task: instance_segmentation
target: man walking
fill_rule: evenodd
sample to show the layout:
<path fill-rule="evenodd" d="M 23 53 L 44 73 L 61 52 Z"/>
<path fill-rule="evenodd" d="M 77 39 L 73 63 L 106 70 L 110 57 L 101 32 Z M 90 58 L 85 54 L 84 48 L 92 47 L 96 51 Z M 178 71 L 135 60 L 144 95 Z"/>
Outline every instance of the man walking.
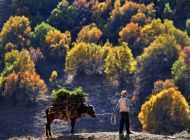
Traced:
<path fill-rule="evenodd" d="M 123 129 L 125 124 L 126 130 L 128 135 L 132 134 L 129 128 L 130 128 L 129 115 L 129 102 L 126 96 L 127 96 L 127 91 L 125 90 L 124 89 L 121 93 L 121 97 L 118 102 L 116 107 L 113 113 L 113 115 L 116 115 L 116 111 L 117 111 L 119 107 L 120 115 L 120 123 L 119 134 L 123 134 Z"/>

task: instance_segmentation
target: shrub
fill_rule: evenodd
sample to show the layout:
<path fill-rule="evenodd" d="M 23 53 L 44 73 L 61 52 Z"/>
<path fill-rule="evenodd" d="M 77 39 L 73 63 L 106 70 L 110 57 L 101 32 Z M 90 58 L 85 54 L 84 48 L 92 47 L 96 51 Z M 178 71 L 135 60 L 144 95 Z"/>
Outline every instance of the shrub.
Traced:
<path fill-rule="evenodd" d="M 50 25 L 44 22 L 41 23 L 36 26 L 35 25 L 34 32 L 32 32 L 30 37 L 32 42 L 32 45 L 35 47 L 44 47 L 45 45 L 45 37 L 49 31 L 50 31 L 56 28 L 54 28 Z"/>
<path fill-rule="evenodd" d="M 13 102 L 20 103 L 25 103 L 29 104 L 30 103 L 34 103 L 40 99 L 42 99 L 43 95 L 47 92 L 47 88 L 45 82 L 41 79 L 39 75 L 34 72 L 28 71 L 26 71 L 24 72 L 15 73 L 15 72 L 9 74 L 6 79 L 4 92 L 3 93 L 5 97 L 9 97 Z"/>
<path fill-rule="evenodd" d="M 90 23 L 91 23 L 92 12 L 93 11 L 88 9 L 90 8 L 83 6 L 81 7 L 83 8 L 77 7 L 79 6 L 69 4 L 69 2 L 65 0 L 62 0 L 57 6 L 51 13 L 51 14 L 48 19 L 48 23 L 54 27 L 62 31 L 68 30 L 71 31 L 73 38 L 75 39 L 78 32 L 82 27 L 82 26 L 87 25 Z"/>
<path fill-rule="evenodd" d="M 130 21 L 136 23 L 137 23 L 141 26 L 143 26 L 151 22 L 152 19 L 151 18 L 146 16 L 143 12 L 138 12 L 138 13 L 133 16 L 132 16 Z"/>
<path fill-rule="evenodd" d="M 160 79 L 170 79 L 172 78 L 171 73 L 171 69 L 174 62 L 178 59 L 178 55 L 181 49 L 181 47 L 177 44 L 174 36 L 168 35 L 162 35 L 157 38 L 149 47 L 145 48 L 143 53 L 139 56 L 137 57 L 137 61 L 136 78 L 135 85 L 138 87 L 136 93 L 137 94 L 139 99 L 137 103 L 141 103 L 144 102 L 145 98 L 149 96 L 149 92 L 150 94 L 153 87 L 154 82 L 155 82 Z"/>
<path fill-rule="evenodd" d="M 163 80 L 159 80 L 154 83 L 154 87 L 152 91 L 153 94 L 156 94 L 162 91 L 163 90 L 171 88 L 175 88 L 173 89 L 178 90 L 178 88 L 175 84 L 173 80 L 170 80 L 168 79 L 164 81 Z"/>
<path fill-rule="evenodd" d="M 5 67 L 9 68 L 9 67 L 13 66 L 13 68 L 16 73 L 25 71 L 29 71 L 33 72 L 35 71 L 35 67 L 34 63 L 31 58 L 29 52 L 27 50 L 23 50 L 20 52 L 17 50 L 12 50 L 11 52 L 7 52 L 5 55 Z"/>
<path fill-rule="evenodd" d="M 45 55 L 51 59 L 56 60 L 66 61 L 65 60 L 65 58 L 68 50 L 69 50 L 71 42 L 71 36 L 70 32 L 66 31 L 65 33 L 62 33 L 58 30 L 52 30 L 48 32 L 45 38 L 45 41 L 46 45 L 42 50 Z"/>
<path fill-rule="evenodd" d="M 166 134 L 171 133 L 175 133 L 187 129 L 185 128 L 190 128 L 189 124 L 190 122 L 190 108 L 187 102 L 181 93 L 173 88 L 169 88 L 171 89 L 164 90 L 157 94 L 152 96 L 149 101 L 145 102 L 141 107 L 141 111 L 138 116 L 143 128 L 143 130 L 153 133 Z"/>
<path fill-rule="evenodd" d="M 81 42 L 92 43 L 98 43 L 99 39 L 101 38 L 102 34 L 101 30 L 97 28 L 95 24 L 92 24 L 85 26 L 82 28 L 78 34 L 77 42 Z"/>
<path fill-rule="evenodd" d="M 29 19 L 23 16 L 14 16 L 16 17 L 11 16 L 3 26 L 2 30 L 0 34 L 0 35 L 2 42 L 2 43 L 4 47 L 7 43 L 11 43 L 17 46 L 17 47 L 20 51 L 21 49 L 26 47 L 30 45 L 29 37 L 31 30 L 30 23 Z"/>
<path fill-rule="evenodd" d="M 57 77 L 58 76 L 57 71 L 53 70 L 55 71 L 52 71 L 51 75 L 49 80 L 50 82 L 55 80 Z"/>
<path fill-rule="evenodd" d="M 126 76 L 134 72 L 135 68 L 135 61 L 132 54 L 130 49 L 129 49 L 127 44 L 123 42 L 121 46 L 117 46 L 113 48 L 109 51 L 108 55 L 105 61 L 106 61 L 105 68 L 105 72 L 107 76 L 110 81 L 118 81 L 120 86 L 124 85 L 125 84 Z"/>
<path fill-rule="evenodd" d="M 92 43 L 93 44 L 81 42 L 80 43 L 76 43 L 72 49 L 68 52 L 66 58 L 65 71 L 68 73 L 73 73 L 89 75 L 97 74 L 98 72 L 98 70 L 101 65 L 102 60 L 101 53 L 101 47 L 97 45 Z"/>
<path fill-rule="evenodd" d="M 147 18 L 149 17 L 150 19 L 154 18 L 155 14 L 154 16 L 155 11 L 153 6 L 152 4 L 148 5 L 140 4 L 130 1 L 126 1 L 125 4 L 120 7 L 113 10 L 112 11 L 110 15 L 110 22 L 108 23 L 110 32 L 111 39 L 114 41 L 115 38 L 117 38 L 117 35 L 121 28 L 122 28 L 127 24 L 130 22 L 131 18 L 139 12 L 144 13 Z"/>
<path fill-rule="evenodd" d="M 157 20 L 153 20 L 150 24 L 144 26 L 141 31 L 141 36 L 142 48 L 149 46 L 157 37 L 163 34 L 168 34 L 174 36 L 177 43 L 181 45 L 182 47 L 186 46 L 190 44 L 190 39 L 186 33 L 174 27 L 176 26 L 173 25 L 173 21 L 169 20 L 164 20 L 164 23 L 162 23 L 160 19 L 155 19 Z"/>
<path fill-rule="evenodd" d="M 131 22 L 125 26 L 119 33 L 120 38 L 119 39 L 120 42 L 127 42 L 129 45 L 129 47 L 132 51 L 134 55 L 135 53 L 135 56 L 140 53 L 142 52 L 142 48 L 137 48 L 141 46 L 139 45 L 138 44 L 138 40 L 140 33 L 140 28 L 138 24 L 139 23 L 135 23 Z"/>
<path fill-rule="evenodd" d="M 177 61 L 173 64 L 172 71 L 173 78 L 176 84 L 180 89 L 183 93 L 185 97 L 186 97 L 189 102 L 190 100 L 190 93 L 189 95 L 190 89 L 190 85 L 189 87 L 190 81 L 190 77 L 189 79 L 190 75 L 190 47 L 185 47 L 182 52 L 181 55 Z"/>

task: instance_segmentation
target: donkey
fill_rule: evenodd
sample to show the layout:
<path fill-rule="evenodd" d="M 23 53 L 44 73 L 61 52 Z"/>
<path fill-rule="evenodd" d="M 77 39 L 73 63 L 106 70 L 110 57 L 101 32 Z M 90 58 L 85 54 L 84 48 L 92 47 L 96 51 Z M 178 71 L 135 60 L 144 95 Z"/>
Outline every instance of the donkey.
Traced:
<path fill-rule="evenodd" d="M 71 134 L 74 135 L 74 131 L 75 123 L 77 119 L 83 116 L 88 115 L 94 118 L 96 117 L 96 116 L 93 106 L 84 104 L 81 104 L 77 110 L 76 111 L 75 115 L 71 116 L 70 115 L 68 119 L 68 116 L 65 111 L 60 111 L 60 109 L 56 109 L 56 108 L 52 106 L 47 109 L 46 110 L 47 123 L 46 126 L 46 135 L 47 137 L 52 136 L 51 133 L 51 126 L 50 126 L 56 118 L 57 119 L 67 121 L 71 120 Z"/>

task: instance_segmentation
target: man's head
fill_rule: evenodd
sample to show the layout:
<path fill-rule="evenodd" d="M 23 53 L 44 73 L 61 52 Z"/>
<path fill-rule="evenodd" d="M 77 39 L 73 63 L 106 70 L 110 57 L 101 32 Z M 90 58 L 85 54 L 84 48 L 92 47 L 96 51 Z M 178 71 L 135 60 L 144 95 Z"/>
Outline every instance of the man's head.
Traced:
<path fill-rule="evenodd" d="M 124 89 L 121 93 L 121 97 L 126 97 L 127 95 L 127 91 L 125 90 Z"/>

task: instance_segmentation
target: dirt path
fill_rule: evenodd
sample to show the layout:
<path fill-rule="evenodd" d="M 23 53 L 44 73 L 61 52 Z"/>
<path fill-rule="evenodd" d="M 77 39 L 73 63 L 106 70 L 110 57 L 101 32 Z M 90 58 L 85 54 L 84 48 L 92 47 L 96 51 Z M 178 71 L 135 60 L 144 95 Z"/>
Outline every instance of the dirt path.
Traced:
<path fill-rule="evenodd" d="M 75 136 L 67 135 L 58 137 L 54 136 L 53 137 L 53 138 L 48 139 L 44 137 L 39 138 L 29 137 L 31 136 L 26 137 L 14 138 L 8 139 L 11 140 L 130 140 L 128 139 L 133 140 L 189 140 L 190 138 L 190 134 L 189 134 L 186 132 L 182 132 L 182 133 L 171 136 L 157 135 L 150 134 L 146 133 L 142 133 L 134 132 L 129 136 L 119 136 L 117 132 L 100 132 L 98 133 L 84 133 L 76 134 Z"/>

